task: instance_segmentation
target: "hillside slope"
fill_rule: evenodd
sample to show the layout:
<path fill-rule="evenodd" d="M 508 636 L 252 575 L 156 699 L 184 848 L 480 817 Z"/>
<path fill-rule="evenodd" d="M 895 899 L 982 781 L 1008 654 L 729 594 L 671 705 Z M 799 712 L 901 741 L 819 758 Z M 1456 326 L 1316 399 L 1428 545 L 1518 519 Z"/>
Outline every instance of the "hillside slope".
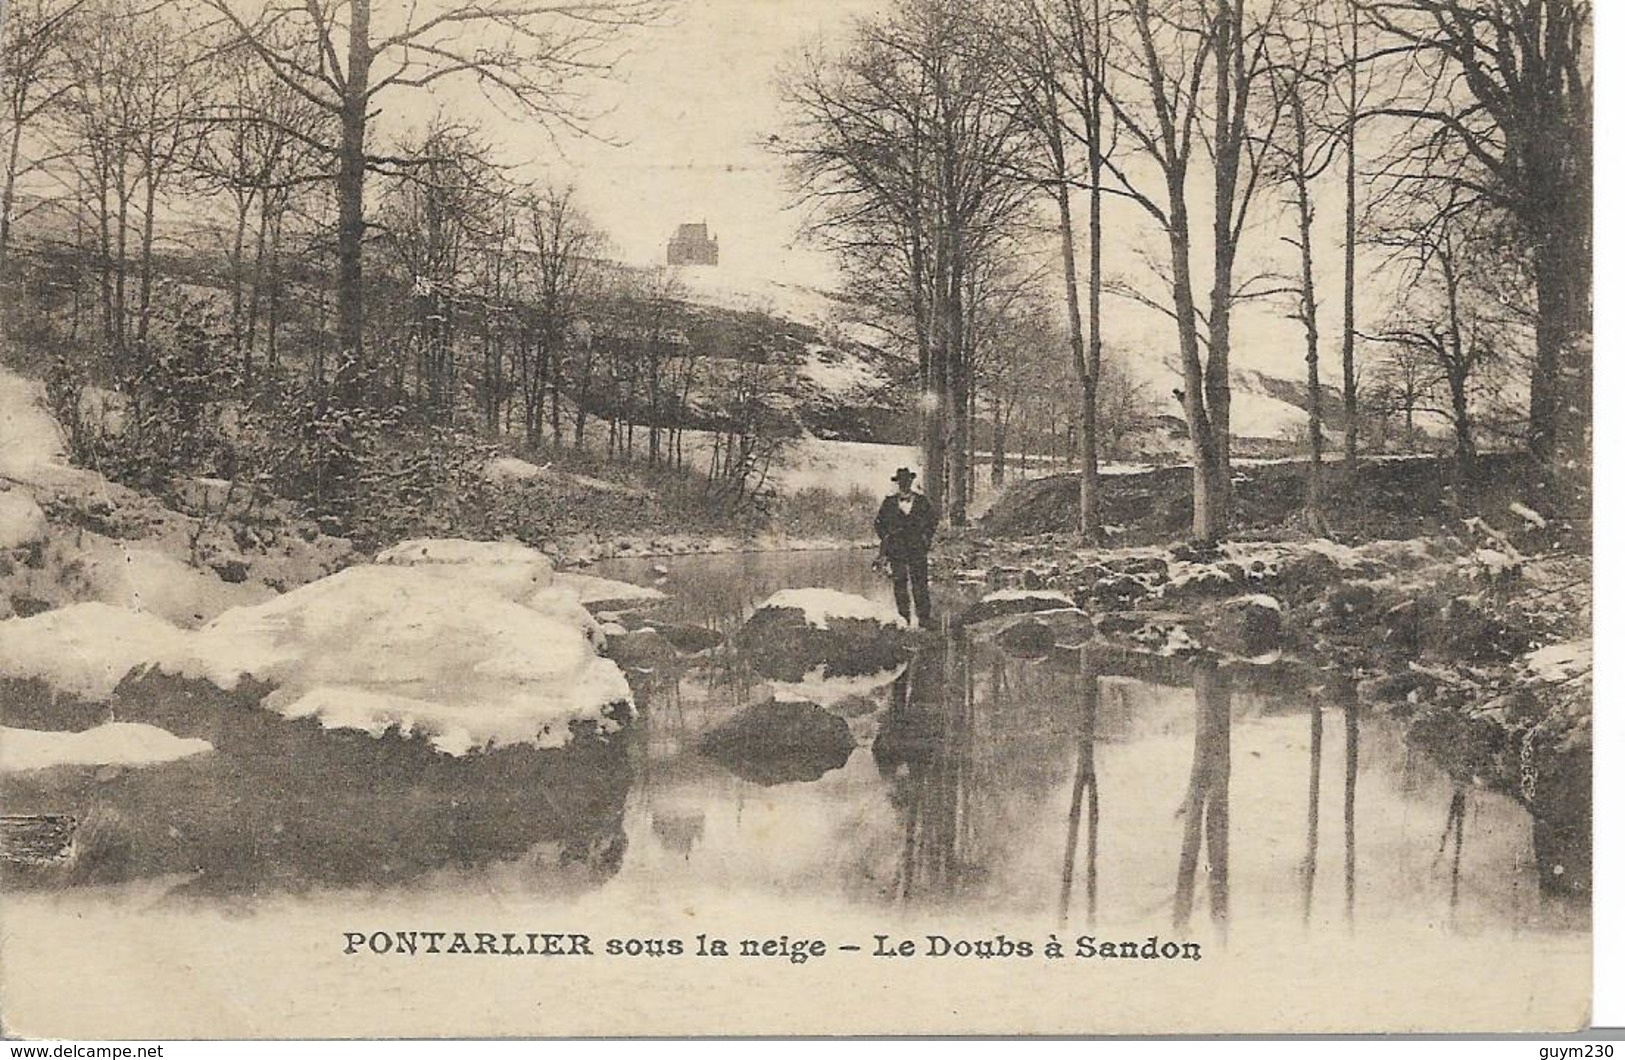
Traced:
<path fill-rule="evenodd" d="M 791 346 L 799 341 L 802 350 L 785 349 L 797 366 L 804 387 L 795 396 L 809 430 L 819 437 L 858 441 L 912 441 L 912 424 L 897 424 L 911 409 L 903 384 L 912 383 L 912 363 L 886 352 L 887 337 L 880 329 L 854 322 L 852 307 L 830 292 L 803 284 L 787 283 L 719 268 L 694 266 L 677 270 L 688 306 L 724 317 L 753 317 L 774 322 Z M 1294 452 L 1308 429 L 1308 385 L 1301 376 L 1287 377 L 1246 366 L 1246 350 L 1241 350 L 1231 376 L 1233 442 L 1244 455 L 1279 456 Z M 1181 371 L 1170 358 L 1147 354 L 1130 359 L 1126 367 L 1142 389 L 1152 427 L 1136 439 L 1144 455 L 1185 452 L 1187 446 L 1183 410 L 1175 393 L 1184 387 Z M 1323 431 L 1331 437 L 1344 429 L 1342 390 L 1324 380 L 1321 389 Z M 1447 435 L 1447 424 L 1422 416 L 1417 425 L 1429 435 Z"/>

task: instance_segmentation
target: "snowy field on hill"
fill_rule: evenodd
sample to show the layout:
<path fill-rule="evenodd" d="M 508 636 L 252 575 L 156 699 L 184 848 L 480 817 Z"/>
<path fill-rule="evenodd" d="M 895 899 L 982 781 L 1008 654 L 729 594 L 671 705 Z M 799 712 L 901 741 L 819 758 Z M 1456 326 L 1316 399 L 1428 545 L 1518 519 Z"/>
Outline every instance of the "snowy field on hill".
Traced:
<path fill-rule="evenodd" d="M 725 264 L 716 266 L 684 266 L 673 269 L 679 279 L 686 297 L 699 304 L 743 312 L 761 312 L 816 327 L 824 322 L 834 320 L 840 304 L 830 293 L 811 286 L 774 280 L 753 272 L 731 268 Z"/>

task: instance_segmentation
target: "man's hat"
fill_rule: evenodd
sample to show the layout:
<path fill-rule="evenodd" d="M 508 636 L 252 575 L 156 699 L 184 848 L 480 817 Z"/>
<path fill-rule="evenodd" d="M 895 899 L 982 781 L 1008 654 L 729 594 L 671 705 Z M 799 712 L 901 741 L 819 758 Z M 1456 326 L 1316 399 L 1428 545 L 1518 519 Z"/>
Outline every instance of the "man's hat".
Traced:
<path fill-rule="evenodd" d="M 902 467 L 897 469 L 891 480 L 900 485 L 906 485 L 914 481 L 917 477 L 913 471 L 906 467 Z"/>

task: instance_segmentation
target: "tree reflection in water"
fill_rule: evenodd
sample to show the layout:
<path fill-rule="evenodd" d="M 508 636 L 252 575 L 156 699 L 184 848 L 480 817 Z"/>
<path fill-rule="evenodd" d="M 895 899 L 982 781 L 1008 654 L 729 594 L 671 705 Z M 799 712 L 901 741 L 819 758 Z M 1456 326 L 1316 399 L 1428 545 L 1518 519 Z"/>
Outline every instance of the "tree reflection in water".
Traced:
<path fill-rule="evenodd" d="M 1078 700 L 1079 722 L 1077 741 L 1077 760 L 1068 819 L 1067 846 L 1063 863 L 1059 909 L 1059 921 L 1064 927 L 1070 914 L 1079 834 L 1086 815 L 1087 826 L 1084 878 L 1086 918 L 1089 925 L 1094 926 L 1097 910 L 1097 869 L 1099 806 L 1099 791 L 1095 757 L 1100 682 L 1095 661 L 1089 651 L 1079 652 L 1081 682 Z"/>
<path fill-rule="evenodd" d="M 1322 697 L 1328 695 L 1342 708 L 1344 724 L 1344 758 L 1345 772 L 1343 794 L 1344 882 L 1344 916 L 1351 924 L 1354 916 L 1357 877 L 1356 834 L 1356 796 L 1359 766 L 1360 724 L 1358 703 L 1352 683 L 1334 678 L 1324 690 L 1310 695 L 1310 753 L 1308 811 L 1306 850 L 1301 872 L 1303 887 L 1302 921 L 1307 925 L 1311 919 L 1319 849 L 1319 814 L 1325 710 Z"/>
<path fill-rule="evenodd" d="M 1194 903 L 1196 871 L 1205 836 L 1207 855 L 1207 890 L 1212 918 L 1222 937 L 1228 922 L 1229 791 L 1230 769 L 1230 693 L 1228 677 L 1212 656 L 1198 656 L 1192 660 L 1192 676 L 1196 699 L 1195 744 L 1191 776 L 1183 811 L 1185 819 L 1174 901 L 1174 926 L 1188 927 Z"/>
<path fill-rule="evenodd" d="M 1453 915 L 1458 911 L 1460 874 L 1466 812 L 1466 785 L 1458 779 L 1453 785 L 1444 828 L 1440 838 L 1437 857 L 1442 857 L 1453 836 L 1453 847 L 1451 869 L 1450 909 Z"/>
<path fill-rule="evenodd" d="M 1318 861 L 1319 813 L 1322 750 L 1324 730 L 1324 716 L 1319 696 L 1311 694 L 1310 699 L 1310 726 L 1308 799 L 1307 806 L 1307 831 L 1305 853 L 1300 872 L 1303 888 L 1302 918 L 1305 925 L 1309 924 L 1312 913 L 1314 889 Z"/>
<path fill-rule="evenodd" d="M 1341 680 L 1335 683 L 1343 705 L 1345 732 L 1344 844 L 1345 850 L 1344 875 L 1345 919 L 1352 924 L 1354 918 L 1356 882 L 1356 793 L 1359 765 L 1360 727 L 1358 702 L 1352 682 Z"/>

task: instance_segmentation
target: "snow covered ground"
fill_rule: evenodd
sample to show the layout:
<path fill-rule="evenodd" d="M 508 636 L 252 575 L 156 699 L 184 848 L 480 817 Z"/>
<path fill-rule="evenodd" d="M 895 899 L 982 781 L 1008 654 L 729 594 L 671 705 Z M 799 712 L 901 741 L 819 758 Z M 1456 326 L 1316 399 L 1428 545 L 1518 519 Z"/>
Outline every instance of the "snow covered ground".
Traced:
<path fill-rule="evenodd" d="M 815 487 L 827 489 L 842 496 L 854 489 L 863 489 L 878 496 L 893 490 L 890 480 L 897 468 L 907 466 L 919 472 L 923 465 L 922 454 L 918 446 L 838 441 L 804 437 L 791 445 L 777 477 L 783 493 L 792 493 Z"/>
<path fill-rule="evenodd" d="M 425 539 L 404 541 L 378 554 L 374 563 L 386 566 L 410 567 L 423 573 L 444 578 L 459 588 L 474 585 L 511 601 L 519 602 L 554 583 L 553 563 L 544 554 L 520 544 L 509 542 L 478 542 L 459 539 Z"/>
<path fill-rule="evenodd" d="M 743 312 L 761 312 L 814 326 L 835 319 L 840 304 L 831 294 L 815 287 L 769 279 L 762 274 L 720 266 L 688 266 L 675 269 L 686 297 L 699 304 Z"/>

